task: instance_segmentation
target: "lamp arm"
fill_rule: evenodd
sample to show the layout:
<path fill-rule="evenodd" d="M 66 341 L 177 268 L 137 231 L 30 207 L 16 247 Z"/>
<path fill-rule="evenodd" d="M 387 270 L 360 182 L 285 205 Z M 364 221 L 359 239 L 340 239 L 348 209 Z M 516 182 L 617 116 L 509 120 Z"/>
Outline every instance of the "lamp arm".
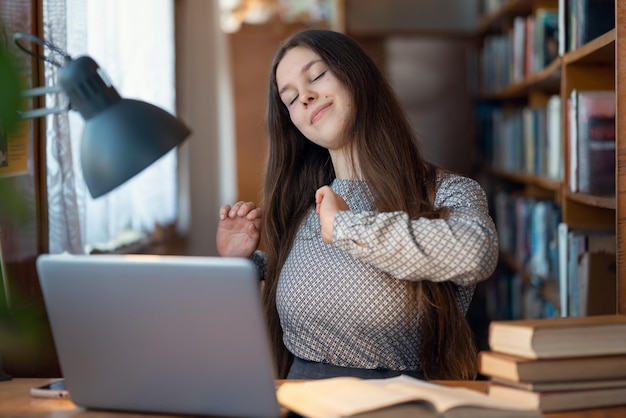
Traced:
<path fill-rule="evenodd" d="M 45 116 L 50 114 L 61 113 L 70 110 L 70 102 L 68 97 L 64 93 L 62 87 L 55 85 L 56 86 L 42 87 L 38 87 L 24 90 L 20 93 L 22 97 L 37 97 L 52 94 L 60 94 L 64 101 L 58 106 L 53 107 L 32 109 L 25 111 L 20 111 L 19 114 L 22 119 L 30 119 Z"/>

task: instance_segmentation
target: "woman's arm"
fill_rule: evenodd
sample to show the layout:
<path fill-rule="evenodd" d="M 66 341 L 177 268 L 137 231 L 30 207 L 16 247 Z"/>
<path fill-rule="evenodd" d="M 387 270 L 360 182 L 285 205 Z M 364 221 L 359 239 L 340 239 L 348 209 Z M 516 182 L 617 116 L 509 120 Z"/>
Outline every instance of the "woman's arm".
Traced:
<path fill-rule="evenodd" d="M 421 219 L 410 220 L 405 212 L 390 212 L 384 213 L 339 211 L 334 219 L 332 244 L 344 250 L 353 256 L 367 262 L 399 279 L 412 280 L 452 281 L 462 286 L 475 283 L 490 276 L 495 268 L 498 257 L 498 239 L 494 224 L 489 214 L 485 193 L 476 181 L 462 176 L 446 175 L 438 189 L 435 201 L 435 207 L 445 207 L 449 210 L 447 219 Z"/>
<path fill-rule="evenodd" d="M 260 281 L 265 280 L 267 263 L 267 254 L 264 252 L 259 250 L 255 250 L 250 258 L 256 267 L 257 273 Z"/>

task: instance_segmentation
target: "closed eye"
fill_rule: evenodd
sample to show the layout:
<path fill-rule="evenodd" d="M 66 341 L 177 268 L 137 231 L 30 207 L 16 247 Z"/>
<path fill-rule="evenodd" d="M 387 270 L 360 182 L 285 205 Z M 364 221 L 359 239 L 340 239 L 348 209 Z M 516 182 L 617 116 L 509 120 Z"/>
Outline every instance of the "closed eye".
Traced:
<path fill-rule="evenodd" d="M 324 71 L 321 73 L 312 80 L 313 81 L 315 81 L 321 78 L 325 75 L 327 71 Z"/>

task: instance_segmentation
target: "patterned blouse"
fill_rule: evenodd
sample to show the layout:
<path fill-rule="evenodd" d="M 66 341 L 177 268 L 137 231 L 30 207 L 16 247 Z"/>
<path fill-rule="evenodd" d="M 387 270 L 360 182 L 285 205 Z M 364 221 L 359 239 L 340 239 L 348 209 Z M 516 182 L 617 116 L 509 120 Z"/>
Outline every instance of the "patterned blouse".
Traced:
<path fill-rule="evenodd" d="M 277 291 L 277 306 L 284 334 L 284 344 L 294 355 L 306 360 L 328 363 L 338 366 L 370 369 L 421 370 L 418 357 L 421 324 L 410 327 L 407 320 L 406 287 L 408 281 L 451 281 L 457 285 L 457 301 L 463 312 L 467 311 L 477 282 L 490 276 L 496 266 L 498 254 L 498 239 L 494 224 L 488 213 L 487 199 L 480 185 L 472 179 L 452 174 L 440 174 L 435 206 L 448 208 L 448 219 L 409 219 L 405 212 L 377 212 L 373 205 L 373 198 L 365 181 L 335 179 L 330 187 L 345 200 L 351 211 L 339 211 L 334 220 L 332 244 L 324 243 L 320 233 L 320 219 L 313 209 L 309 212 L 296 236 L 291 252 L 280 274 Z M 266 259 L 258 250 L 252 258 L 258 265 Z"/>

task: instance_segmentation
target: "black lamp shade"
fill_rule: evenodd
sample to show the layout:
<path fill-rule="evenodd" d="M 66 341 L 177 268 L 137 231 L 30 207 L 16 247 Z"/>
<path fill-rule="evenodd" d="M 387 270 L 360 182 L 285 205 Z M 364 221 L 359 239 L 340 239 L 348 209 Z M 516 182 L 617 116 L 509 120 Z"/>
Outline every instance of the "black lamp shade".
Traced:
<path fill-rule="evenodd" d="M 91 195 L 95 198 L 107 193 L 128 180 L 150 165 L 184 140 L 190 132 L 186 127 L 166 111 L 147 103 L 129 99 L 123 99 L 86 121 L 82 135 L 81 150 L 81 160 L 83 176 Z"/>
<path fill-rule="evenodd" d="M 96 63 L 90 57 L 80 57 L 71 61 L 60 71 L 58 81 L 69 98 L 72 109 L 80 112 L 85 121 L 81 144 L 81 160 L 83 176 L 91 195 L 95 198 L 107 193 L 143 170 L 180 143 L 190 134 L 190 130 L 179 120 L 159 107 L 140 101 L 122 98 L 110 84 Z"/>

